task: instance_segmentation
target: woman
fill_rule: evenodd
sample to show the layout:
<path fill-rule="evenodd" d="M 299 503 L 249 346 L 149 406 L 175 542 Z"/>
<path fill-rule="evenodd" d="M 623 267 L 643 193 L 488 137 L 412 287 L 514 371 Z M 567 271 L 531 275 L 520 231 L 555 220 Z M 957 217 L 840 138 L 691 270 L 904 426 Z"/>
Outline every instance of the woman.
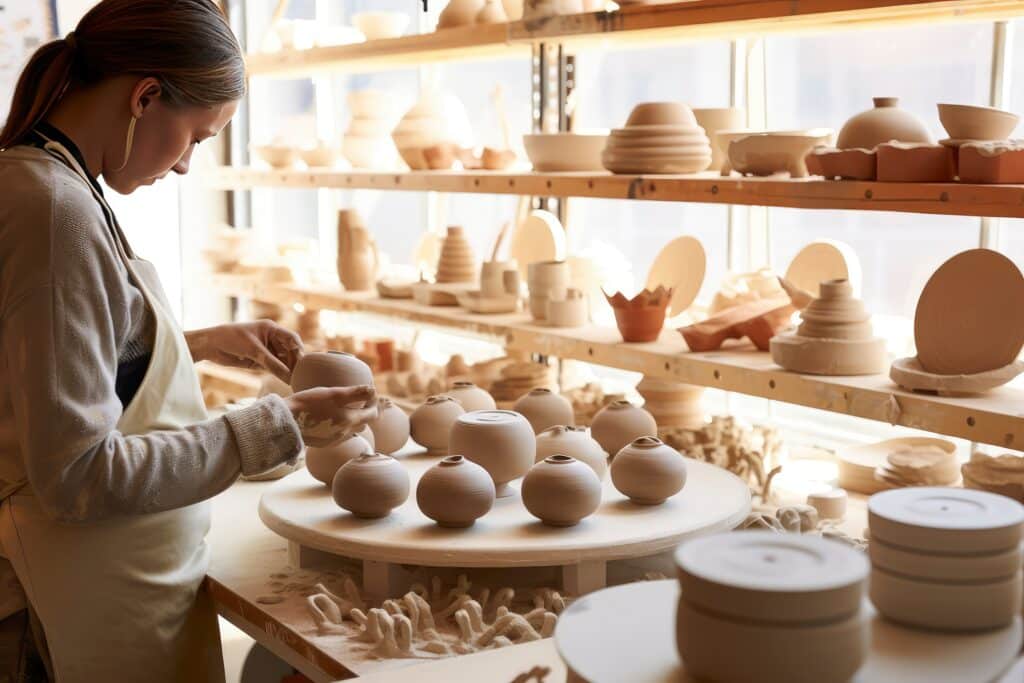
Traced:
<path fill-rule="evenodd" d="M 0 142 L 0 490 L 0 539 L 45 633 L 53 675 L 61 683 L 112 681 L 214 681 L 224 679 L 215 614 L 200 588 L 207 564 L 208 499 L 230 485 L 240 474 L 256 474 L 296 458 L 304 442 L 327 446 L 377 413 L 372 387 L 310 390 L 285 399 L 273 395 L 217 420 L 207 420 L 192 363 L 201 359 L 269 370 L 286 381 L 302 347 L 297 336 L 269 322 L 220 326 L 185 335 L 177 328 L 151 265 L 135 258 L 95 180 L 99 177 L 121 194 L 188 169 L 193 148 L 225 127 L 244 92 L 244 65 L 239 46 L 213 0 L 104 0 L 86 14 L 72 34 L 39 48 L 21 74 Z"/>

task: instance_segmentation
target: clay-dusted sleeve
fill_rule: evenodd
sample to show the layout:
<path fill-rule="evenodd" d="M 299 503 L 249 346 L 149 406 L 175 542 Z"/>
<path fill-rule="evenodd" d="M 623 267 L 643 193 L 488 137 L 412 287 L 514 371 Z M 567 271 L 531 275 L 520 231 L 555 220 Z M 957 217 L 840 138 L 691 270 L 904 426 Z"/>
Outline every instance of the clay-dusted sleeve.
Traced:
<path fill-rule="evenodd" d="M 289 408 L 281 397 L 275 394 L 269 394 L 250 406 L 229 412 L 224 416 L 232 429 L 237 445 L 242 474 L 248 476 L 257 475 L 275 467 L 286 461 L 295 461 L 302 446 L 301 434 Z"/>

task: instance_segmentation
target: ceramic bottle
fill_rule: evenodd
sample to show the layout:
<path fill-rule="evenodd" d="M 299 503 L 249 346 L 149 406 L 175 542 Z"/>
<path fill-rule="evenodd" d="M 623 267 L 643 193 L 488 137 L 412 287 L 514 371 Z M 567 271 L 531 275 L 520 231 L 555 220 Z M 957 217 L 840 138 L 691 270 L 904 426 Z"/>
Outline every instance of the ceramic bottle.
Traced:
<path fill-rule="evenodd" d="M 442 455 L 446 453 L 449 443 L 449 433 L 457 418 L 466 412 L 461 405 L 448 395 L 435 395 L 427 398 L 425 402 L 414 411 L 410 417 L 411 436 L 415 442 L 427 449 L 430 455 Z"/>
<path fill-rule="evenodd" d="M 457 401 L 463 408 L 467 412 L 478 410 L 492 410 L 496 408 L 496 403 L 489 393 L 472 382 L 463 380 L 453 382 L 451 389 L 444 393 Z"/>
<path fill-rule="evenodd" d="M 536 462 L 540 462 L 549 456 L 562 453 L 588 465 L 593 469 L 600 479 L 604 479 L 607 472 L 608 455 L 596 440 L 590 436 L 585 428 L 559 425 L 548 428 L 536 436 Z"/>
<path fill-rule="evenodd" d="M 376 244 L 357 212 L 351 209 L 342 209 L 338 213 L 337 234 L 338 248 L 337 267 L 339 278 L 345 289 L 351 291 L 367 291 L 373 289 L 378 265 L 378 256 Z"/>
<path fill-rule="evenodd" d="M 497 498 L 511 496 L 515 492 L 507 485 L 513 480 L 525 475 L 534 462 L 536 446 L 534 433 L 527 419 L 515 412 L 503 410 L 473 411 L 458 416 L 450 430 L 449 453 L 453 455 L 461 455 L 483 467 L 488 471 L 495 483 Z"/>
<path fill-rule="evenodd" d="M 489 473 L 483 468 L 459 455 L 451 455 L 444 458 L 421 477 L 416 490 L 416 501 L 423 514 L 444 527 L 468 527 L 490 510 L 495 500 L 495 486 Z"/>
<path fill-rule="evenodd" d="M 567 399 L 547 388 L 535 388 L 517 400 L 513 409 L 527 418 L 536 435 L 548 428 L 557 425 L 573 426 L 575 422 L 575 417 L 572 405 Z"/>
<path fill-rule="evenodd" d="M 409 477 L 403 466 L 391 456 L 373 452 L 362 454 L 357 458 L 343 465 L 335 476 L 332 487 L 333 498 L 339 506 L 351 512 L 358 517 L 372 519 L 386 516 L 395 508 L 405 502 L 409 494 L 410 484 Z"/>
<path fill-rule="evenodd" d="M 378 417 L 367 424 L 374 435 L 377 451 L 387 454 L 391 454 L 404 447 L 410 436 L 410 420 L 404 411 L 392 402 L 389 398 L 381 397 L 378 401 Z"/>
<path fill-rule="evenodd" d="M 596 511 L 601 501 L 601 482 L 591 467 L 567 455 L 557 454 L 548 457 L 533 466 L 524 478 L 522 486 L 522 497 L 524 505 L 531 514 L 549 526 L 573 526 Z"/>
<path fill-rule="evenodd" d="M 294 368 L 291 380 L 291 388 L 296 392 L 318 387 L 345 387 L 361 385 L 373 385 L 373 375 L 368 365 L 351 354 L 342 352 L 329 351 L 304 353 Z"/>
<path fill-rule="evenodd" d="M 336 445 L 322 448 L 312 447 L 306 447 L 306 466 L 311 476 L 330 487 L 338 470 L 346 463 L 364 453 L 373 451 L 373 446 L 359 434 L 353 434 Z"/>
<path fill-rule="evenodd" d="M 836 144 L 837 149 L 846 149 L 857 148 L 870 150 L 880 144 L 894 140 L 902 142 L 919 142 L 928 143 L 932 142 L 931 135 L 923 122 L 908 111 L 899 108 L 899 99 L 895 97 L 873 97 L 874 107 L 858 114 L 849 119 L 839 132 Z"/>
<path fill-rule="evenodd" d="M 624 447 L 640 436 L 657 436 L 657 424 L 649 412 L 624 400 L 617 400 L 602 408 L 595 416 L 591 425 L 591 435 L 612 458 Z"/>
<path fill-rule="evenodd" d="M 684 488 L 686 480 L 686 468 L 684 458 L 679 452 L 652 436 L 641 436 L 618 452 L 611 465 L 610 474 L 615 488 L 636 503 L 647 505 L 658 505 Z"/>

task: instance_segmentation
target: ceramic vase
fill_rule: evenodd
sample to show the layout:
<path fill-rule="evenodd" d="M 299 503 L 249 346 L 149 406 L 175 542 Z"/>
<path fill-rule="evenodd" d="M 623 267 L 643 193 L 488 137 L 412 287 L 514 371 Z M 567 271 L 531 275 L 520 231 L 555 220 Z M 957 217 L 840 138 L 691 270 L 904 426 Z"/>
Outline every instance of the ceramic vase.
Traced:
<path fill-rule="evenodd" d="M 645 401 L 643 406 L 654 418 L 660 430 L 668 428 L 689 429 L 701 429 L 707 422 L 702 400 L 705 387 L 656 379 L 646 375 L 636 388 Z"/>
<path fill-rule="evenodd" d="M 645 436 L 636 439 L 618 452 L 611 464 L 610 475 L 615 488 L 636 503 L 647 505 L 658 505 L 684 488 L 686 480 L 686 468 L 683 456 L 679 452 L 665 444 L 655 437 Z"/>
<path fill-rule="evenodd" d="M 536 435 L 550 427 L 557 425 L 575 426 L 575 417 L 572 405 L 567 399 L 547 388 L 535 388 L 518 399 L 514 405 L 514 410 L 527 418 Z"/>
<path fill-rule="evenodd" d="M 364 438 L 356 433 L 333 446 L 321 448 L 313 447 L 306 447 L 306 466 L 311 476 L 330 487 L 338 470 L 346 463 L 367 452 L 373 452 L 373 446 Z"/>
<path fill-rule="evenodd" d="M 378 417 L 367 424 L 374 435 L 376 451 L 391 455 L 405 446 L 410 436 L 410 420 L 406 413 L 389 399 L 381 396 L 378 400 Z"/>
<path fill-rule="evenodd" d="M 596 440 L 590 437 L 585 428 L 559 425 L 548 428 L 537 435 L 535 462 L 541 462 L 550 455 L 562 454 L 570 456 L 588 465 L 593 469 L 600 479 L 604 479 L 607 472 L 608 455 Z"/>
<path fill-rule="evenodd" d="M 425 402 L 414 411 L 410 417 L 410 423 L 411 435 L 414 441 L 427 449 L 430 455 L 446 454 L 449 442 L 449 434 L 456 419 L 466 412 L 461 405 L 454 399 L 446 395 L 435 395 L 427 398 Z"/>
<path fill-rule="evenodd" d="M 378 255 L 376 245 L 370 233 L 366 228 L 360 216 L 355 210 L 345 209 L 338 212 L 337 235 L 338 247 L 337 268 L 340 281 L 347 291 L 368 291 L 374 288 L 378 264 Z"/>
<path fill-rule="evenodd" d="M 503 410 L 487 410 L 468 413 L 458 416 L 450 430 L 449 453 L 453 455 L 461 455 L 487 469 L 495 484 L 497 497 L 512 496 L 515 492 L 508 483 L 526 474 L 534 462 L 536 446 L 534 433 L 527 419 L 515 412 Z"/>
<path fill-rule="evenodd" d="M 657 424 L 649 412 L 624 400 L 617 400 L 602 408 L 595 416 L 591 425 L 591 435 L 612 458 L 624 447 L 638 437 L 657 435 Z"/>
<path fill-rule="evenodd" d="M 371 519 L 385 517 L 395 508 L 405 502 L 409 495 L 410 483 L 409 477 L 403 466 L 392 457 L 379 453 L 365 453 L 341 467 L 335 476 L 332 486 L 333 498 L 338 505 L 358 517 Z"/>
<path fill-rule="evenodd" d="M 456 400 L 463 408 L 467 412 L 478 410 L 493 410 L 497 407 L 493 398 L 488 392 L 469 381 L 461 380 L 453 383 L 452 388 L 445 393 Z"/>
<path fill-rule="evenodd" d="M 373 375 L 368 365 L 349 353 L 329 351 L 304 353 L 296 364 L 291 377 L 291 388 L 296 392 L 318 387 L 347 387 L 363 385 L 373 386 Z"/>
<path fill-rule="evenodd" d="M 596 511 L 601 501 L 601 481 L 591 467 L 567 455 L 557 454 L 548 457 L 533 466 L 525 476 L 522 486 L 522 498 L 526 510 L 549 526 L 573 526 Z"/>
<path fill-rule="evenodd" d="M 462 528 L 473 525 L 475 520 L 487 514 L 495 501 L 495 486 L 489 473 L 483 468 L 459 455 L 452 455 L 444 458 L 421 477 L 416 490 L 416 501 L 423 514 L 444 527 Z"/>
<path fill-rule="evenodd" d="M 436 276 L 436 282 L 441 283 L 452 283 L 473 282 L 476 277 L 476 270 L 472 248 L 465 237 L 463 228 L 459 226 L 449 226 L 441 247 Z"/>
<path fill-rule="evenodd" d="M 473 25 L 477 16 L 486 6 L 486 0 L 451 0 L 439 16 L 437 27 L 439 29 Z"/>
<path fill-rule="evenodd" d="M 838 134 L 836 147 L 843 150 L 856 148 L 870 150 L 874 149 L 877 145 L 894 140 L 904 142 L 932 142 L 931 136 L 923 121 L 907 111 L 898 107 L 899 99 L 895 97 L 873 97 L 874 107 L 855 115 L 846 122 Z"/>

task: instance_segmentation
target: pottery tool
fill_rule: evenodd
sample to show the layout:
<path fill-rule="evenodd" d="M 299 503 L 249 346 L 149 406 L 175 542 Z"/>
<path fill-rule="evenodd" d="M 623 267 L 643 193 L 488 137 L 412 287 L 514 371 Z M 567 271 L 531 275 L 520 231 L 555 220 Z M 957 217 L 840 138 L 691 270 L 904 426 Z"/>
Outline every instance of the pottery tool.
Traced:
<path fill-rule="evenodd" d="M 491 254 L 490 261 L 494 262 L 498 260 L 498 254 L 501 247 L 507 234 L 511 228 L 511 223 L 506 221 L 502 226 L 495 240 Z"/>

